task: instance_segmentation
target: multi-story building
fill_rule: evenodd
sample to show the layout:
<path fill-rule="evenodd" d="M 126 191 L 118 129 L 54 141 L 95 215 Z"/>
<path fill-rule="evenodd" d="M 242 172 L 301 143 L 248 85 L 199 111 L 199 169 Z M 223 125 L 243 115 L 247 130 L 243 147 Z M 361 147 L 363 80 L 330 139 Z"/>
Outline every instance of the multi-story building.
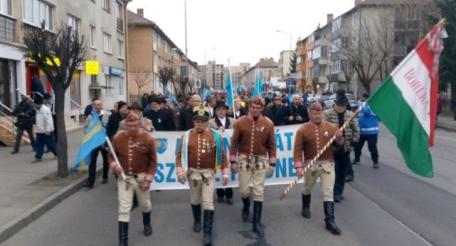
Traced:
<path fill-rule="evenodd" d="M 314 85 L 314 89 L 320 92 L 342 88 L 353 92 L 358 95 L 365 90 L 359 82 L 364 79 L 356 75 L 355 68 L 362 69 L 366 77 L 371 77 L 370 90 L 374 89 L 413 48 L 428 30 L 430 26 L 426 19 L 429 14 L 436 12 L 435 7 L 431 0 L 409 0 L 405 1 L 399 0 L 354 0 L 355 6 L 345 13 L 334 19 L 332 15 L 328 13 L 326 25 L 318 28 L 310 35 L 306 39 L 307 46 L 310 50 L 311 63 L 298 62 L 298 63 L 310 65 L 298 71 L 305 70 L 304 75 L 309 73 Z M 301 47 L 301 56 L 306 48 Z"/>
<path fill-rule="evenodd" d="M 65 114 L 75 116 L 80 113 L 81 106 L 91 103 L 91 99 L 96 97 L 102 99 L 105 108 L 111 108 L 116 100 L 125 100 L 127 94 L 125 70 L 126 64 L 125 58 L 126 50 L 126 24 L 125 20 L 126 6 L 130 0 L 78 1 L 63 0 L 59 1 L 35 0 L 1 0 L 0 5 L 0 43 L 0 85 L 3 89 L 0 97 L 3 103 L 10 107 L 17 103 L 19 93 L 30 95 L 31 79 L 33 75 L 40 78 L 47 93 L 52 93 L 51 88 L 44 74 L 33 61 L 26 58 L 24 53 L 25 47 L 23 40 L 24 34 L 33 29 L 40 28 L 42 23 L 47 31 L 54 33 L 62 28 L 62 24 L 71 28 L 81 36 L 84 36 L 87 48 L 87 60 L 97 60 L 100 66 L 100 73 L 95 76 L 87 75 L 84 70 L 84 63 L 75 71 L 71 85 L 67 91 Z"/>
<path fill-rule="evenodd" d="M 211 88 L 213 89 L 220 90 L 224 89 L 224 75 L 225 73 L 223 64 L 218 64 L 214 61 L 209 61 L 207 65 L 205 65 L 205 68 L 201 68 L 202 72 L 204 69 L 205 73 L 206 74 L 201 76 L 205 79 L 205 81 L 206 85 Z"/>
<path fill-rule="evenodd" d="M 259 62 L 254 66 L 247 70 L 242 77 L 241 84 L 246 88 L 253 88 L 255 84 L 255 81 L 257 77 L 260 79 L 264 80 L 266 85 L 271 83 L 271 78 L 280 78 L 282 73 L 279 64 L 275 62 L 273 58 L 261 58 Z"/>
<path fill-rule="evenodd" d="M 314 92 L 313 84 L 313 80 L 310 76 L 310 69 L 313 65 L 311 57 L 312 43 L 310 43 L 311 37 L 306 38 L 301 40 L 297 42 L 297 49 L 296 69 L 297 73 L 296 90 L 299 92 Z"/>
<path fill-rule="evenodd" d="M 168 67 L 173 68 L 175 72 L 175 76 L 174 80 L 178 80 L 182 76 L 187 77 L 192 84 L 199 78 L 197 64 L 186 57 L 185 55 L 158 25 L 144 17 L 144 9 L 138 9 L 136 13 L 128 11 L 128 30 L 129 34 L 128 38 L 130 44 L 128 48 L 128 70 L 130 98 L 136 99 L 144 93 L 166 93 L 160 80 L 159 72 L 161 68 Z M 173 84 L 169 81 L 167 91 L 171 93 L 175 93 Z"/>
<path fill-rule="evenodd" d="M 279 61 L 279 66 L 281 70 L 281 78 L 282 80 L 286 80 L 287 79 L 289 74 L 290 74 L 291 68 L 291 61 L 294 55 L 294 51 L 290 50 L 283 50 L 285 51 L 281 51 Z"/>

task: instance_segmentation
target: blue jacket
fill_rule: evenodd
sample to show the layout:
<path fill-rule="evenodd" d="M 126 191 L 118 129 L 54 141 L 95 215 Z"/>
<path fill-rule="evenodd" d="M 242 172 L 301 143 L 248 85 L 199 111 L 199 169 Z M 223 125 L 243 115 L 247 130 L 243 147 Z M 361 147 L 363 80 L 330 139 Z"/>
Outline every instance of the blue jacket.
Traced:
<path fill-rule="evenodd" d="M 368 104 L 362 103 L 361 105 L 360 103 L 361 111 L 359 115 L 358 121 L 360 129 L 360 135 L 377 135 L 379 132 L 379 118 L 373 113 Z"/>

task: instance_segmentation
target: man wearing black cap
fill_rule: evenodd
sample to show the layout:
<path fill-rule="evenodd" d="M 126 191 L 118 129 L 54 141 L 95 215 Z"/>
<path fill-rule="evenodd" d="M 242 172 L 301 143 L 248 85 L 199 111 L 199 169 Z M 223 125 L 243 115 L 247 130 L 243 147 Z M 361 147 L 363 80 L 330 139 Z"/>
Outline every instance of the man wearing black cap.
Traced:
<path fill-rule="evenodd" d="M 203 224 L 204 240 L 204 245 L 212 245 L 212 230 L 214 211 L 214 205 L 213 201 L 214 197 L 215 180 L 214 176 L 218 167 L 222 168 L 223 180 L 223 185 L 228 184 L 228 161 L 224 149 L 221 135 L 217 131 L 212 130 L 208 127 L 209 115 L 208 109 L 202 105 L 193 108 L 193 114 L 194 128 L 186 132 L 183 136 L 176 157 L 176 171 L 179 182 L 183 184 L 189 179 L 192 210 L 194 221 L 193 229 L 196 233 L 201 231 L 201 204 L 204 212 Z"/>
<path fill-rule="evenodd" d="M 346 175 L 347 169 L 351 169 L 350 153 L 352 148 L 351 142 L 358 142 L 359 138 L 359 128 L 356 120 L 352 120 L 343 133 L 344 137 L 344 145 L 334 149 L 335 173 L 336 174 L 334 188 L 334 202 L 340 202 L 344 199 L 343 195 L 344 187 L 346 180 Z M 329 109 L 324 112 L 327 120 L 340 128 L 354 113 L 346 109 L 349 102 L 344 90 L 338 90 L 333 108 Z M 349 172 L 347 178 L 353 180 L 353 171 Z"/>
<path fill-rule="evenodd" d="M 108 121 L 106 129 L 107 136 L 112 140 L 113 136 L 118 132 L 120 123 L 123 119 L 125 119 L 129 112 L 127 103 L 123 101 L 118 101 L 117 103 L 117 107 L 116 112 L 110 115 Z"/>
<path fill-rule="evenodd" d="M 14 149 L 10 154 L 16 154 L 19 152 L 19 148 L 22 141 L 22 136 L 24 131 L 27 131 L 33 149 L 35 149 L 35 139 L 33 133 L 33 126 L 36 112 L 34 108 L 33 100 L 26 96 L 22 96 L 22 101 L 18 104 L 15 107 L 12 114 L 17 118 L 16 122 L 13 124 L 17 127 L 16 132 L 16 139 Z"/>
<path fill-rule="evenodd" d="M 215 113 L 215 117 L 209 120 L 209 127 L 215 130 L 223 131 L 226 129 L 233 129 L 234 119 L 226 116 L 229 107 L 222 101 L 219 101 L 215 104 L 214 109 Z M 233 203 L 232 197 L 233 197 L 233 188 L 219 188 L 216 190 L 217 198 L 217 202 L 221 204 L 224 200 L 227 204 L 232 205 Z"/>
<path fill-rule="evenodd" d="M 272 103 L 273 104 L 267 107 L 266 107 L 264 111 L 264 115 L 270 119 L 274 124 L 274 126 L 279 126 L 284 124 L 284 108 L 282 103 L 282 99 L 280 95 L 276 94 L 273 98 Z"/>
<path fill-rule="evenodd" d="M 175 131 L 175 126 L 174 122 L 172 118 L 172 113 L 168 112 L 161 108 L 161 105 L 162 99 L 157 97 L 152 97 L 151 100 L 151 104 L 150 102 L 151 109 L 147 111 L 144 113 L 144 117 L 146 117 L 152 121 L 153 126 L 154 126 L 156 131 Z"/>

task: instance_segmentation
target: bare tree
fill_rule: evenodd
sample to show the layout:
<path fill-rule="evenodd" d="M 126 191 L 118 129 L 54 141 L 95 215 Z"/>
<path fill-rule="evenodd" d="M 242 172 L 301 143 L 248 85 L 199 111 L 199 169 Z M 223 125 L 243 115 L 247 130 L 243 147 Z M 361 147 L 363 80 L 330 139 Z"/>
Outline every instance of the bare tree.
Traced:
<path fill-rule="evenodd" d="M 371 92 L 371 82 L 378 77 L 381 72 L 382 75 L 391 70 L 391 55 L 393 51 L 393 25 L 389 18 L 384 17 L 380 14 L 377 16 L 369 16 L 369 19 L 361 20 L 358 27 L 351 26 L 349 31 L 346 30 L 344 40 L 341 44 L 339 54 L 346 63 L 342 67 L 346 80 L 349 81 L 355 72 L 359 81 L 366 91 Z"/>
<path fill-rule="evenodd" d="M 67 144 L 67 139 L 64 116 L 65 102 L 65 92 L 71 84 L 73 74 L 76 69 L 85 59 L 87 52 L 85 41 L 83 36 L 79 37 L 78 33 L 64 25 L 56 33 L 52 33 L 45 30 L 43 21 L 42 29 L 33 29 L 26 33 L 24 38 L 24 42 L 27 47 L 27 56 L 35 61 L 40 68 L 46 75 L 51 85 L 54 92 L 55 98 L 57 141 L 58 162 L 57 173 L 58 177 L 66 177 L 69 173 L 68 167 Z"/>
<path fill-rule="evenodd" d="M 168 93 L 168 84 L 171 80 L 174 86 L 174 77 L 176 72 L 174 68 L 170 66 L 164 66 L 166 67 L 161 67 L 159 70 L 159 76 L 160 80 L 163 85 L 164 94 L 167 95 Z"/>
<path fill-rule="evenodd" d="M 134 68 L 134 71 L 131 72 L 132 76 L 131 76 L 136 85 L 138 90 L 137 93 L 138 96 L 141 95 L 141 89 L 145 87 L 147 84 L 152 83 L 152 71 L 151 71 L 141 64 L 141 62 L 133 56 L 132 55 L 129 59 L 130 63 L 131 62 L 132 66 L 130 66 Z"/>

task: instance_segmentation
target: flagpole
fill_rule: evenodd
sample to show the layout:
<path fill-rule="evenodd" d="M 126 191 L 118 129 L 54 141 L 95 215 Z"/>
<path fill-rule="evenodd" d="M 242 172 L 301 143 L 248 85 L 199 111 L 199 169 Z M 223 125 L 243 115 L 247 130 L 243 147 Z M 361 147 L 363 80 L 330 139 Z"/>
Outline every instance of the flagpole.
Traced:
<path fill-rule="evenodd" d="M 229 58 L 228 61 L 228 75 L 230 79 L 231 83 L 231 86 L 230 90 L 232 91 L 230 91 L 232 99 L 232 105 L 231 105 L 233 109 L 233 117 L 235 121 L 236 119 L 235 104 L 233 88 L 234 90 L 234 82 L 231 71 L 231 66 Z"/>
<path fill-rule="evenodd" d="M 114 149 L 109 138 L 107 137 L 106 136 L 106 141 L 111 151 L 111 153 L 113 156 L 115 160 L 117 166 L 120 167 L 121 167 L 120 162 L 118 159 L 118 158 Z M 126 176 L 125 176 L 124 172 L 121 172 L 121 175 L 122 179 L 126 180 Z"/>
<path fill-rule="evenodd" d="M 304 169 L 302 173 L 306 173 L 309 169 L 323 154 L 333 143 L 336 139 L 336 137 L 337 133 L 335 133 L 327 143 L 317 154 Z M 292 188 L 297 185 L 297 183 L 304 175 L 302 177 L 298 177 L 291 183 L 288 186 L 282 193 L 280 200 L 283 200 L 288 194 Z M 353 115 L 338 129 L 338 133 L 340 131 L 344 131 L 347 127 L 350 122 L 360 113 L 361 109 L 357 109 Z"/>

